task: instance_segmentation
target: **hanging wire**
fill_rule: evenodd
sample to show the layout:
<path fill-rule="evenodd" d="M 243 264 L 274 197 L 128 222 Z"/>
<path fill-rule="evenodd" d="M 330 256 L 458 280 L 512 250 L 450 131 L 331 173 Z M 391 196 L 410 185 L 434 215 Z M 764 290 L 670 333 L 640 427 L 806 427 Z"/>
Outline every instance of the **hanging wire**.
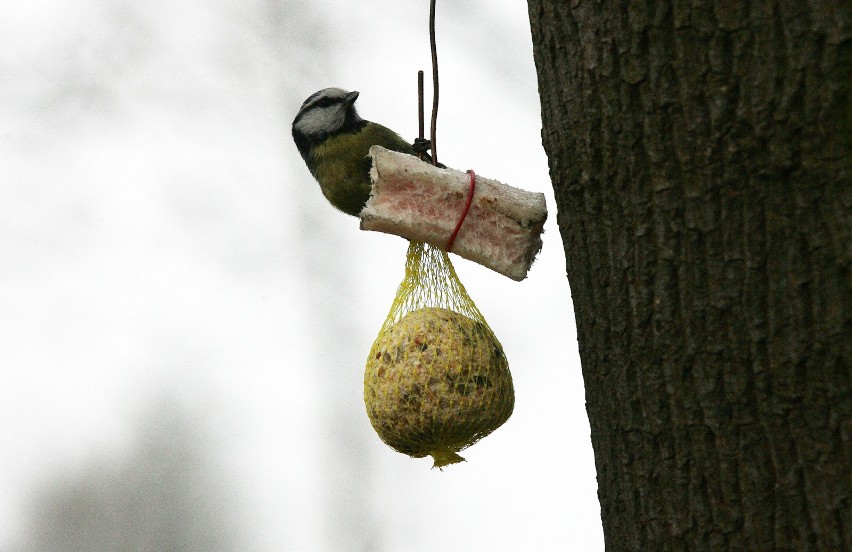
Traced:
<path fill-rule="evenodd" d="M 435 12 L 436 0 L 430 0 L 429 28 L 432 66 L 433 86 L 433 100 L 431 120 L 430 135 L 432 158 L 432 163 L 438 167 L 438 161 L 436 141 L 436 131 L 439 95 L 439 90 L 438 67 L 436 42 L 435 23 Z"/>
<path fill-rule="evenodd" d="M 419 125 L 418 142 L 422 144 L 425 138 L 424 119 L 424 72 L 421 70 L 418 71 L 418 121 Z M 417 150 L 418 156 L 421 161 L 424 158 L 425 150 Z"/>
<path fill-rule="evenodd" d="M 436 0 L 430 0 L 429 30 L 432 66 L 433 86 L 433 100 L 430 133 L 430 139 L 427 143 L 424 139 L 424 74 L 422 70 L 418 71 L 418 111 L 419 135 L 416 144 L 431 146 L 431 160 L 433 165 L 442 167 L 438 161 L 436 141 L 436 132 L 439 97 L 439 84 L 437 54 L 435 24 L 435 12 Z M 452 234 L 449 239 L 445 248 L 445 252 L 449 252 L 452 248 L 463 223 L 470 209 L 476 184 L 476 177 L 473 170 L 469 170 L 470 181 L 468 194 L 465 207 Z M 419 159 L 423 159 L 426 147 L 422 150 L 417 149 Z"/>

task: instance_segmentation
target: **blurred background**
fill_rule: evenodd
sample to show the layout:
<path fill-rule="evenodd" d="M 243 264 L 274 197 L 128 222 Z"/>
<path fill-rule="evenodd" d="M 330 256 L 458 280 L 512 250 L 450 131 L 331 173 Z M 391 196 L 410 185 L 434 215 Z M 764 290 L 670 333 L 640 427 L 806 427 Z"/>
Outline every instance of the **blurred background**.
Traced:
<path fill-rule="evenodd" d="M 360 91 L 359 113 L 412 138 L 416 135 L 416 70 L 429 72 L 428 2 L 313 0 L 77 0 L 37 0 L 0 4 L 0 552 L 99 551 L 264 551 L 602 550 L 603 544 L 571 302 L 545 156 L 540 144 L 540 112 L 525 1 L 457 0 L 437 3 L 441 94 L 438 134 L 441 162 L 546 195 L 550 212 L 540 257 L 522 284 L 454 256 L 458 274 L 505 347 L 516 386 L 516 411 L 504 427 L 463 453 L 468 462 L 432 471 L 430 458 L 413 460 L 386 447 L 373 432 L 362 404 L 363 363 L 402 278 L 406 241 L 393 236 L 358 231 L 358 222 L 328 206 L 292 144 L 289 125 L 306 96 L 333 85 Z"/>

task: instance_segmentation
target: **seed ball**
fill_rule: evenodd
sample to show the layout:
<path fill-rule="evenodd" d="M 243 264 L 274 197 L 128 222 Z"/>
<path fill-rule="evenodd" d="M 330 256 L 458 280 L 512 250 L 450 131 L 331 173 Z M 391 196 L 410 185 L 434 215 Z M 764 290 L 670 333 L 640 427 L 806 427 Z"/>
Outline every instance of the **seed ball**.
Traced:
<path fill-rule="evenodd" d="M 450 310 L 441 308 L 421 308 L 410 313 L 381 333 L 373 345 L 365 371 L 365 402 L 368 415 L 375 430 L 383 441 L 395 450 L 416 458 L 431 455 L 438 468 L 464 460 L 457 453 L 494 431 L 510 417 L 514 404 L 514 391 L 507 360 L 500 344 L 487 325 Z"/>

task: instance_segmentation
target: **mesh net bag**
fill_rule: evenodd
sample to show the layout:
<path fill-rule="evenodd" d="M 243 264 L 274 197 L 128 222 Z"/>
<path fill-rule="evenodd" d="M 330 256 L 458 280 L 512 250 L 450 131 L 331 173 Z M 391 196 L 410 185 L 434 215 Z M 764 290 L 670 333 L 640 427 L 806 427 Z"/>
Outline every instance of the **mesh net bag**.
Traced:
<path fill-rule="evenodd" d="M 459 280 L 446 252 L 426 244 L 411 241 L 407 255 L 405 275 L 386 319 L 372 347 L 366 364 L 364 397 L 368 416 L 375 430 L 383 441 L 397 451 L 416 458 L 431 455 L 438 468 L 464 460 L 457 453 L 491 433 L 510 417 L 514 404 L 514 391 L 507 360 L 501 345 Z"/>

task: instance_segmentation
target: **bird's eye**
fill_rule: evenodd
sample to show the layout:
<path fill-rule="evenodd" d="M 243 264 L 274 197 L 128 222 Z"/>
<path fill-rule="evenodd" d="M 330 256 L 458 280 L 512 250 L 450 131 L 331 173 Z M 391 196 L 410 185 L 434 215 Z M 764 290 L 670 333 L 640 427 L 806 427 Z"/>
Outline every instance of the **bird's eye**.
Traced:
<path fill-rule="evenodd" d="M 331 98 L 326 97 L 318 100 L 316 104 L 319 107 L 326 107 L 330 106 L 335 103 L 333 99 Z"/>

